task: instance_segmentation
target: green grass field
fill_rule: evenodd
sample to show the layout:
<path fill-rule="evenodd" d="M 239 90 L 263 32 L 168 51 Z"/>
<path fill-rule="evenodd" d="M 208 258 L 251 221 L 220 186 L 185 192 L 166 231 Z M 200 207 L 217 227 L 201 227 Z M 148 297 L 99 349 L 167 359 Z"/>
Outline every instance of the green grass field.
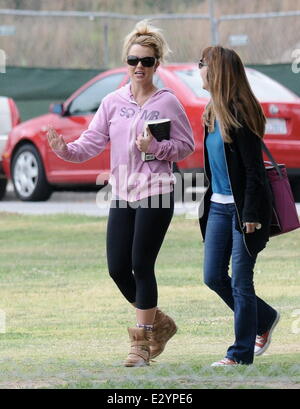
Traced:
<path fill-rule="evenodd" d="M 227 306 L 210 290 L 202 282 L 203 247 L 197 221 L 174 216 L 156 265 L 159 288 L 159 306 L 176 320 L 179 330 L 162 355 L 147 368 L 124 368 L 121 363 L 127 355 L 129 345 L 126 327 L 135 325 L 134 309 L 125 301 L 108 275 L 106 263 L 105 244 L 106 218 L 101 218 L 63 215 L 55 216 L 25 216 L 0 213 L 0 309 L 6 317 L 6 326 L 0 334 L 0 388 L 229 388 L 300 388 L 300 231 L 292 232 L 281 237 L 273 238 L 266 249 L 261 253 L 256 266 L 255 280 L 257 293 L 281 312 L 281 320 L 273 336 L 273 341 L 267 353 L 256 359 L 253 365 L 234 368 L 211 368 L 210 363 L 224 356 L 227 348 L 233 341 L 233 316 Z"/>

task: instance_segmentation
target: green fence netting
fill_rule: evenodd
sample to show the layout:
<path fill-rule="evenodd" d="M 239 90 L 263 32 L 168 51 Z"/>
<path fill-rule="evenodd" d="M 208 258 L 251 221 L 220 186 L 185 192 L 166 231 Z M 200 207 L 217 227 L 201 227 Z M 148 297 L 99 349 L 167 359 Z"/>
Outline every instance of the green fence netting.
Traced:
<path fill-rule="evenodd" d="M 5 74 L 0 74 L 0 95 L 4 95 L 12 97 L 17 103 L 23 121 L 42 114 L 48 112 L 50 103 L 63 101 L 73 93 L 77 89 L 86 82 L 101 72 L 101 70 L 63 69 L 54 69 L 36 68 L 14 67 L 8 66 Z M 300 74 L 294 74 L 291 68 L 291 64 L 276 64 L 274 65 L 251 65 L 250 67 L 258 70 L 273 78 L 287 87 L 300 96 Z"/>
<path fill-rule="evenodd" d="M 23 121 L 48 112 L 50 103 L 63 101 L 68 97 L 82 85 L 89 80 L 104 70 L 92 70 L 73 69 L 56 69 L 12 67 L 8 66 L 5 74 L 0 74 L 0 95 L 4 95 L 12 97 L 16 102 L 18 107 Z"/>
<path fill-rule="evenodd" d="M 1 94 L 13 97 L 16 101 L 21 100 L 61 99 L 65 99 L 81 85 L 102 71 L 98 70 L 66 69 L 23 68 L 21 67 L 7 67 L 6 72 L 0 76 L 0 84 Z"/>

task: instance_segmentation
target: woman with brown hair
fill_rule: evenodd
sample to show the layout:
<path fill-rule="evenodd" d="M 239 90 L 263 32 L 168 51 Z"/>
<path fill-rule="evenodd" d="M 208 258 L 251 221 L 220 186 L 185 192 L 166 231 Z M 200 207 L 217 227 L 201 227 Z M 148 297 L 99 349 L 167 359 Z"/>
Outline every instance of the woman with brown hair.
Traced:
<path fill-rule="evenodd" d="M 225 358 L 212 364 L 212 366 L 223 366 L 243 364 L 252 364 L 254 355 L 261 355 L 269 346 L 272 332 L 279 319 L 279 313 L 255 295 L 253 280 L 253 271 L 258 253 L 265 247 L 268 240 L 272 211 L 272 198 L 265 171 L 261 147 L 261 143 L 265 130 L 265 117 L 261 107 L 251 89 L 241 60 L 235 51 L 218 46 L 205 48 L 199 66 L 204 88 L 210 92 L 211 98 L 204 112 L 205 135 L 204 150 L 205 176 L 209 183 L 204 199 L 204 210 L 199 220 L 202 234 L 205 244 L 204 267 L 204 282 L 221 297 L 234 312 L 235 343 L 229 347 Z M 232 259 L 232 276 L 228 274 L 230 258 Z"/>

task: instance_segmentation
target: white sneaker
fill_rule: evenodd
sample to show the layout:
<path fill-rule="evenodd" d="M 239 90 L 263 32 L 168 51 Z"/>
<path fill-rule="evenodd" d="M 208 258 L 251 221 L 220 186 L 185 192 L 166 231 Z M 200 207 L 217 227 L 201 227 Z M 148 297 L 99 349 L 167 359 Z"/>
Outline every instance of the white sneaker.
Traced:
<path fill-rule="evenodd" d="M 228 358 L 225 358 L 221 360 L 213 363 L 212 362 L 211 367 L 228 366 L 237 366 L 240 364 Z"/>
<path fill-rule="evenodd" d="M 280 315 L 278 311 L 275 319 L 270 330 L 269 330 L 260 336 L 261 335 L 257 335 L 255 345 L 254 354 L 255 356 L 259 356 L 263 354 L 267 349 L 269 346 L 271 341 L 271 337 L 272 333 L 276 326 L 280 318 Z"/>

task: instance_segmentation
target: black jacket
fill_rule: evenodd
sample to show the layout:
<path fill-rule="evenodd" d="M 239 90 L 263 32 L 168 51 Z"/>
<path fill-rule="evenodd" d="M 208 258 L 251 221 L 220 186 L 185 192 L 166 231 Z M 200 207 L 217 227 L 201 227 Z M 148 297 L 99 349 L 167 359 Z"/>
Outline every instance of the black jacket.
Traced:
<path fill-rule="evenodd" d="M 256 135 L 245 125 L 241 128 L 234 128 L 230 134 L 233 143 L 224 143 L 225 155 L 229 178 L 235 203 L 237 210 L 236 229 L 243 234 L 245 243 L 249 254 L 253 256 L 263 249 L 269 239 L 271 219 L 272 219 L 272 196 L 264 165 L 260 138 Z M 205 142 L 208 134 L 208 130 L 205 126 L 204 153 L 204 169 L 209 185 L 204 197 L 204 202 L 200 204 L 199 213 L 199 219 L 203 240 L 205 240 L 205 233 L 212 192 L 211 185 L 211 172 L 209 164 L 208 155 Z M 262 227 L 254 232 L 246 234 L 243 229 L 243 222 L 257 222 L 261 223 Z"/>

